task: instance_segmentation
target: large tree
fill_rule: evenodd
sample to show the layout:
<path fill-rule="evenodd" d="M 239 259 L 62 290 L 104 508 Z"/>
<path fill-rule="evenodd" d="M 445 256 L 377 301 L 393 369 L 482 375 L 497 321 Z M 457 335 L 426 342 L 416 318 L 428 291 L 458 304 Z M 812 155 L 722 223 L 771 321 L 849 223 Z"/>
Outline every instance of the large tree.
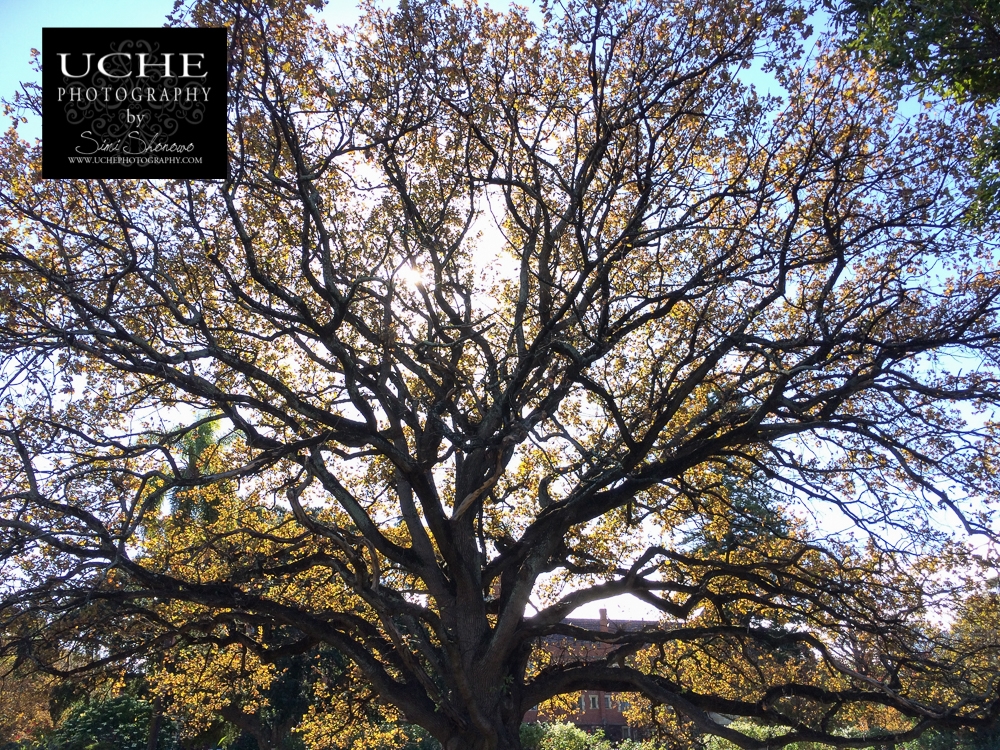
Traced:
<path fill-rule="evenodd" d="M 409 0 L 393 11 L 371 6 L 357 28 L 327 32 L 303 2 L 224 1 L 180 8 L 175 23 L 230 26 L 230 179 L 221 182 L 40 180 L 40 151 L 9 131 L 0 145 L 0 475 L 3 645 L 19 663 L 63 673 L 166 654 L 246 652 L 250 670 L 322 646 L 343 655 L 345 686 L 325 696 L 342 737 L 372 706 L 425 727 L 449 750 L 518 748 L 520 719 L 530 706 L 584 689 L 632 693 L 742 747 L 778 747 L 806 739 L 856 747 L 912 737 L 930 727 L 985 726 L 1000 712 L 996 630 L 948 626 L 990 596 L 988 562 L 970 554 L 969 535 L 992 537 L 991 504 L 997 494 L 998 296 L 994 238 L 961 222 L 970 197 L 968 123 L 947 107 L 902 120 L 872 74 L 823 38 L 802 52 L 806 12 L 779 0 L 571 0 L 529 11 Z M 624 593 L 662 610 L 662 622 L 639 631 L 589 631 L 563 621 L 577 606 Z M 760 741 L 727 727 L 723 715 L 775 726 L 778 737 Z M 538 645 L 548 635 L 596 646 L 552 658 Z M 228 439 L 192 450 L 209 421 Z M 755 92 L 751 70 L 772 76 L 771 95 Z"/>

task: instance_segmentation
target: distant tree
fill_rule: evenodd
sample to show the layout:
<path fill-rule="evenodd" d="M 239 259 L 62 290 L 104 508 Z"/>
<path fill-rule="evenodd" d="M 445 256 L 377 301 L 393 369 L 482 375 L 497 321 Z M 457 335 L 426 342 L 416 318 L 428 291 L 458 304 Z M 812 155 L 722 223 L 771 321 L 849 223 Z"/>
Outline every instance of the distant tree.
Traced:
<path fill-rule="evenodd" d="M 13 658 L 9 657 L 0 661 L 0 747 L 31 738 L 51 729 L 53 725 L 50 710 L 50 702 L 52 691 L 56 681 L 47 675 L 26 670 L 23 664 L 16 668 Z"/>
<path fill-rule="evenodd" d="M 842 0 L 828 0 L 827 6 L 833 10 L 836 20 L 852 34 L 847 46 L 861 53 L 894 78 L 897 85 L 992 109 L 1000 97 L 1000 2 L 996 0 Z M 1000 127 L 992 113 L 983 127 L 972 163 L 981 184 L 973 218 L 981 221 L 996 211 L 1000 197 Z"/>
<path fill-rule="evenodd" d="M 996 0 L 942 0 L 936 3 L 925 0 L 845 0 L 836 9 L 840 21 L 853 29 L 857 36 L 850 42 L 851 46 L 872 56 L 879 64 L 900 77 L 901 81 L 957 99 L 995 102 L 1000 96 L 1000 2 Z"/>
<path fill-rule="evenodd" d="M 583 690 L 640 695 L 649 708 L 748 749 L 814 742 L 848 746 L 901 743 L 931 729 L 985 728 L 999 713 L 995 629 L 978 628 L 959 640 L 947 629 L 987 593 L 968 535 L 996 536 L 992 505 L 1000 495 L 1000 444 L 991 411 L 1000 405 L 997 236 L 964 223 L 974 191 L 969 113 L 941 108 L 904 122 L 869 68 L 825 41 L 803 56 L 806 10 L 784 0 L 569 0 L 528 11 L 408 0 L 395 9 L 371 6 L 356 29 L 326 31 L 301 0 L 226 0 L 179 5 L 177 23 L 230 27 L 230 180 L 42 181 L 39 149 L 10 129 L 0 142 L 0 653 L 64 677 L 119 664 L 205 666 L 217 686 L 231 673 L 265 691 L 283 659 L 327 647 L 344 657 L 344 671 L 318 682 L 300 734 L 313 747 L 386 745 L 417 724 L 448 750 L 518 750 L 522 718 L 529 707 Z M 591 630 L 565 621 L 578 606 L 622 594 L 658 608 L 663 622 L 642 630 Z M 600 658 L 540 659 L 546 637 L 579 640 Z M 206 463 L 192 447 L 209 421 L 230 437 Z M 778 96 L 760 96 L 740 73 L 749 64 L 774 73 Z M 732 723 L 792 729 L 765 742 Z M 861 738 L 841 730 L 852 722 L 870 727 Z"/>
<path fill-rule="evenodd" d="M 218 741 L 227 736 L 235 750 L 298 750 L 304 746 L 301 736 L 293 733 L 316 700 L 314 682 L 328 678 L 342 659 L 317 649 L 309 653 L 281 657 L 267 670 L 252 655 L 239 648 L 218 649 L 204 646 L 177 649 L 151 676 L 155 693 L 162 697 L 167 714 L 179 722 L 186 739 L 215 737 Z M 268 640 L 273 647 L 276 643 L 273 637 Z"/>
<path fill-rule="evenodd" d="M 237 696 L 221 710 L 221 716 L 252 739 L 258 750 L 297 750 L 304 747 L 303 740 L 292 732 L 309 709 L 312 698 L 312 664 L 318 654 L 310 654 L 280 659 L 275 665 L 275 678 L 263 689 L 260 701 L 254 701 L 256 711 L 248 710 L 249 706 Z"/>

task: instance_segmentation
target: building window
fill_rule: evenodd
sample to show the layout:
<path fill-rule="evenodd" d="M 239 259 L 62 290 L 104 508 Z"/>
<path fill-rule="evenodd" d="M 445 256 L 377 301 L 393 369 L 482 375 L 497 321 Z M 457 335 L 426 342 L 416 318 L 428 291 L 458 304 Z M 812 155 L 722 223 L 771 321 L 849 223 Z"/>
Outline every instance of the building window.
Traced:
<path fill-rule="evenodd" d="M 594 694 L 590 694 L 590 709 L 599 709 L 599 696 Z"/>
<path fill-rule="evenodd" d="M 581 695 L 580 699 L 579 700 L 579 707 L 582 712 L 586 709 L 586 700 L 584 695 Z"/>
<path fill-rule="evenodd" d="M 605 698 L 605 706 L 608 710 L 612 708 L 612 699 L 610 695 L 606 693 Z"/>
<path fill-rule="evenodd" d="M 631 736 L 630 727 L 626 726 L 624 726 L 622 731 L 622 735 L 624 739 L 631 739 Z"/>

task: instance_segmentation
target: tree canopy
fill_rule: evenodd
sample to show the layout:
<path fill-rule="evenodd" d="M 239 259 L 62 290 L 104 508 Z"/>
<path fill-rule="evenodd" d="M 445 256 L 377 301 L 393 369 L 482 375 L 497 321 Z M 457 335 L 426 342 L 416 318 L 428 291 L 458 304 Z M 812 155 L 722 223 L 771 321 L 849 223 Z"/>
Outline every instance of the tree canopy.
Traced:
<path fill-rule="evenodd" d="M 995 102 L 1000 95 L 1000 4 L 993 0 L 943 0 L 938 2 L 887 0 L 847 0 L 835 8 L 840 20 L 853 28 L 858 36 L 850 42 L 852 47 L 872 55 L 883 65 L 897 73 L 903 81 L 949 96 Z"/>
<path fill-rule="evenodd" d="M 265 692 L 280 660 L 325 649 L 338 654 L 337 672 L 318 680 L 304 735 L 316 745 L 373 743 L 400 718 L 424 727 L 448 750 L 516 750 L 527 709 L 587 689 L 631 694 L 636 710 L 721 736 L 741 748 L 776 748 L 807 740 L 854 747 L 902 741 L 926 730 L 988 726 L 1000 712 L 995 565 L 977 541 L 995 538 L 999 339 L 995 235 L 961 221 L 974 195 L 971 113 L 948 103 L 903 119 L 878 75 L 828 36 L 808 40 L 808 10 L 779 0 L 565 0 L 528 10 L 405 0 L 395 10 L 372 5 L 355 28 L 327 30 L 302 0 L 182 4 L 172 22 L 230 27 L 230 178 L 225 181 L 42 181 L 39 149 L 10 128 L 0 143 L 0 657 L 65 676 L 128 661 L 160 674 L 164 691 L 189 691 L 184 664 L 244 695 Z M 576 607 L 626 594 L 663 612 L 645 629 L 592 631 L 564 621 Z M 541 643 L 551 635 L 602 645 L 595 658 L 548 658 Z M 737 717 L 775 731 L 742 733 Z M 769 93 L 753 88 L 754 75 L 771 77 Z M 376 715 L 384 731 L 360 731 Z"/>

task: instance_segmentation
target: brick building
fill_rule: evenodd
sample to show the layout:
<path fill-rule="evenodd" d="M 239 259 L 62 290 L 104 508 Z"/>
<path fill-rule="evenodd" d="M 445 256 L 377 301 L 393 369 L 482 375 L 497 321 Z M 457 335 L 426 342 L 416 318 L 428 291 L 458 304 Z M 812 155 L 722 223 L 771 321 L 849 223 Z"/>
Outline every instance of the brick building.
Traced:
<path fill-rule="evenodd" d="M 524 723 L 547 722 L 569 722 L 589 732 L 602 729 L 607 738 L 615 741 L 639 736 L 637 728 L 630 726 L 622 712 L 628 707 L 625 695 L 600 691 L 583 691 L 575 711 L 546 713 L 535 707 L 528 711 L 523 718 Z M 601 658 L 610 648 L 605 644 L 579 641 L 560 635 L 545 637 L 542 645 L 555 660 Z M 609 621 L 606 609 L 600 609 L 600 620 L 569 618 L 566 623 L 589 630 L 609 632 L 624 630 L 638 630 L 655 624 L 642 621 Z"/>

